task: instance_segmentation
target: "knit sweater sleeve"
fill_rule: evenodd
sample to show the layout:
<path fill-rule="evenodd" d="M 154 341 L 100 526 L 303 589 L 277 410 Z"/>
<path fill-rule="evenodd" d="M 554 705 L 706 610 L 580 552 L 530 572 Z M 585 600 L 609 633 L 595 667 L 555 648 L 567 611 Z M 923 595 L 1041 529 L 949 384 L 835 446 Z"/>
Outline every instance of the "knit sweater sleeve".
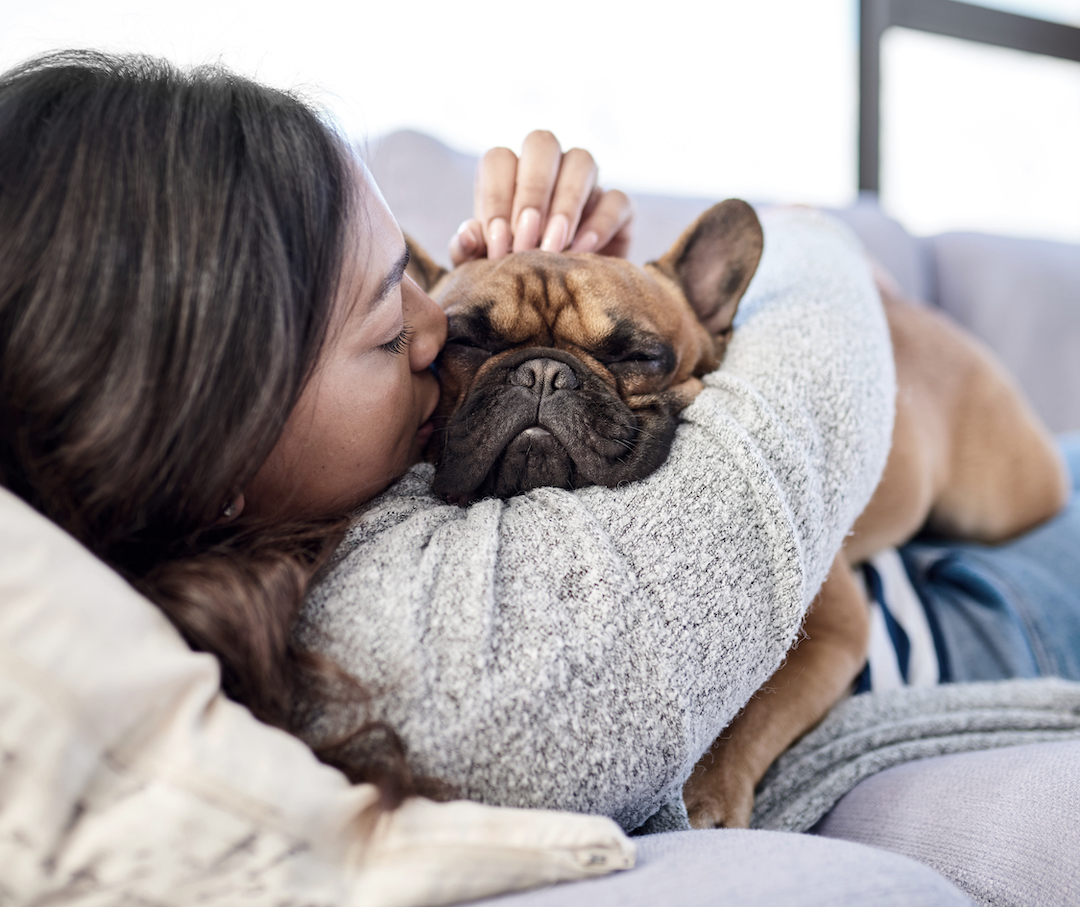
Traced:
<path fill-rule="evenodd" d="M 765 217 L 765 254 L 744 302 L 723 367 L 706 378 L 706 390 L 684 411 L 669 460 L 648 479 L 619 488 L 539 489 L 506 501 L 482 500 L 465 509 L 443 504 L 430 494 L 431 467 L 421 465 L 367 506 L 354 525 L 331 568 L 309 595 L 297 633 L 300 642 L 327 654 L 378 694 L 366 715 L 385 720 L 402 736 L 415 769 L 455 784 L 464 796 L 494 804 L 556 808 L 608 815 L 630 830 L 678 793 L 696 761 L 752 694 L 779 666 L 846 533 L 880 478 L 889 446 L 895 387 L 887 329 L 859 244 L 841 225 L 814 211 L 781 211 Z M 347 729 L 362 716 L 328 707 L 306 732 L 312 742 Z"/>

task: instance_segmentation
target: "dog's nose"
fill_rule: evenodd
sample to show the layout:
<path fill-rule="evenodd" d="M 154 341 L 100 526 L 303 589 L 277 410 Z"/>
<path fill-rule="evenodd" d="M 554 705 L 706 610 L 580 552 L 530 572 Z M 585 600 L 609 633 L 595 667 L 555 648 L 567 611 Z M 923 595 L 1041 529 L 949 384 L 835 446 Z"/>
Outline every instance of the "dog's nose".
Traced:
<path fill-rule="evenodd" d="M 579 384 L 577 377 L 571 367 L 563 362 L 547 358 L 529 359 L 516 368 L 509 377 L 510 383 L 517 386 L 529 387 L 538 398 L 548 395 L 557 390 L 572 390 L 577 388 Z"/>

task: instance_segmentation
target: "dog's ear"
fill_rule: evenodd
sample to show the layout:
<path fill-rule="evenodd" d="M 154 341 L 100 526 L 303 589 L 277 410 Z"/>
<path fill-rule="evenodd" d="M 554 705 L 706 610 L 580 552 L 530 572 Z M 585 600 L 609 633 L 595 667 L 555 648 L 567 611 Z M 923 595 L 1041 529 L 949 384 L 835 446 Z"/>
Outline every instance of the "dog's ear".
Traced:
<path fill-rule="evenodd" d="M 409 262 L 405 272 L 426 292 L 430 293 L 437 283 L 448 273 L 446 269 L 436 263 L 417 242 L 406 233 L 404 235 L 407 248 L 409 252 Z"/>
<path fill-rule="evenodd" d="M 763 248 L 763 232 L 756 213 L 750 205 L 740 199 L 730 199 L 714 206 L 700 216 L 655 264 L 666 274 L 680 284 L 689 302 L 706 328 L 717 337 L 730 331 L 738 304 L 757 268 Z"/>

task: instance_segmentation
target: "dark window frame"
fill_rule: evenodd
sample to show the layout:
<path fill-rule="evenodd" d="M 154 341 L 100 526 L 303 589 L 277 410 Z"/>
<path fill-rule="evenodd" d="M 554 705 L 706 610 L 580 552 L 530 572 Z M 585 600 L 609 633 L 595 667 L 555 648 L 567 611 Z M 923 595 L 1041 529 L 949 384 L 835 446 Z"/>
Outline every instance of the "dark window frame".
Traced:
<path fill-rule="evenodd" d="M 858 175 L 860 191 L 878 192 L 880 183 L 880 45 L 882 36 L 888 28 L 895 26 L 1068 60 L 1080 62 L 1080 28 L 953 0 L 860 0 L 860 90 Z"/>

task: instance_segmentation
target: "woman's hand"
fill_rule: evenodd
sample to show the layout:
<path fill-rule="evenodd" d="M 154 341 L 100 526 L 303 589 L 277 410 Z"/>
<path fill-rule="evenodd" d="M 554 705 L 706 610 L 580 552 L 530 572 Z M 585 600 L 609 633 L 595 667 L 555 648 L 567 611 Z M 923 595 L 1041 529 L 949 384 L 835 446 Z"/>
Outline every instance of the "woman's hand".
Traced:
<path fill-rule="evenodd" d="M 626 195 L 618 190 L 602 191 L 596 184 L 598 168 L 590 152 L 575 148 L 564 153 L 554 135 L 540 130 L 530 133 L 524 141 L 520 158 L 507 148 L 493 148 L 481 158 L 475 183 L 474 218 L 463 223 L 449 245 L 454 266 L 479 257 L 499 258 L 508 253 L 538 248 L 549 251 L 595 252 L 624 257 L 629 247 L 633 205 Z"/>

